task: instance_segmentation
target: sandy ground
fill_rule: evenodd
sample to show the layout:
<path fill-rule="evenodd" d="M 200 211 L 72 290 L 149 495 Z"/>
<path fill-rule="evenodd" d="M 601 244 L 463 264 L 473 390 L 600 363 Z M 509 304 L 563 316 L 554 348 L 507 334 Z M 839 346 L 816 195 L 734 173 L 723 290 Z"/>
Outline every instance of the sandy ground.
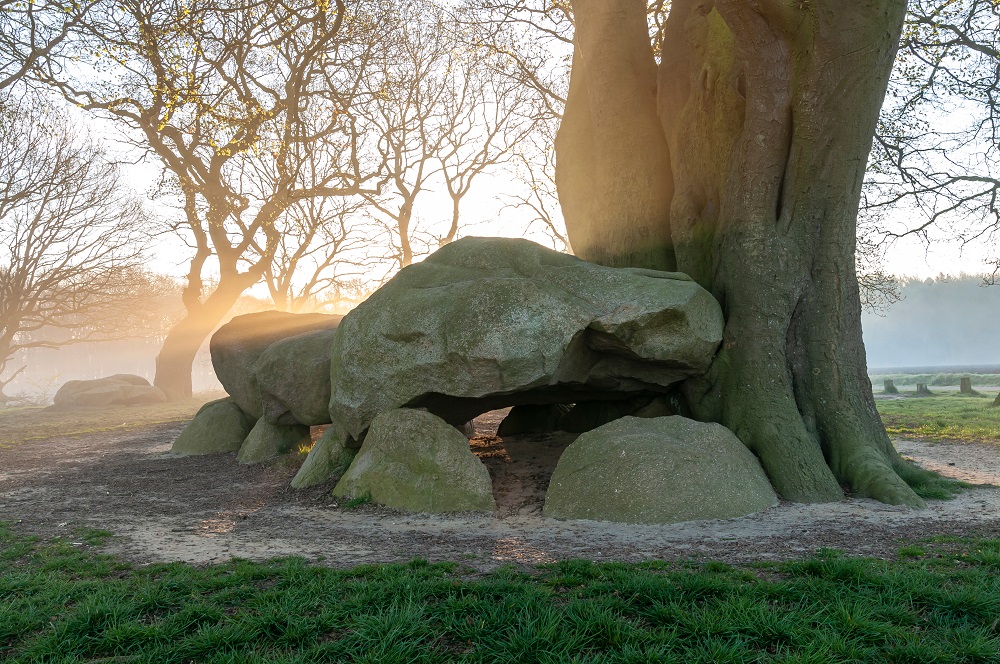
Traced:
<path fill-rule="evenodd" d="M 138 431 L 36 441 L 0 451 L 0 520 L 16 521 L 18 532 L 69 537 L 81 526 L 111 530 L 117 535 L 106 548 L 141 563 L 158 561 L 219 562 L 235 557 L 258 559 L 294 555 L 340 567 L 423 558 L 460 562 L 483 572 L 505 564 L 527 565 L 569 558 L 625 560 L 713 558 L 733 562 L 798 558 L 826 546 L 854 554 L 892 557 L 901 544 L 940 534 L 970 534 L 1000 538 L 1000 487 L 970 489 L 952 501 L 934 501 L 922 512 L 851 498 L 833 504 L 809 505 L 785 503 L 746 518 L 653 526 L 554 521 L 540 516 L 544 491 L 558 456 L 573 438 L 566 435 L 496 438 L 497 414 L 488 414 L 477 420 L 477 435 L 470 444 L 491 471 L 498 508 L 496 515 L 410 515 L 369 505 L 348 509 L 329 496 L 330 485 L 297 492 L 287 486 L 298 465 L 288 460 L 261 466 L 239 466 L 234 454 L 181 458 L 168 452 L 183 423 L 163 425 Z M 976 484 L 1000 484 L 1000 446 L 896 441 L 900 452 L 927 467 Z"/>

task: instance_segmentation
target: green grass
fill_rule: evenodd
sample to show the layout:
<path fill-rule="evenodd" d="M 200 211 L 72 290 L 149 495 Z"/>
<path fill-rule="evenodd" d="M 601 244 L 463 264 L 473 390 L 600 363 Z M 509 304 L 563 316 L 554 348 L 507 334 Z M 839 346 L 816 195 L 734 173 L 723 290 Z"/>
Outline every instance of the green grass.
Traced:
<path fill-rule="evenodd" d="M 906 386 L 915 387 L 917 383 L 924 383 L 931 387 L 959 386 L 961 377 L 970 377 L 974 389 L 978 386 L 1000 386 L 1000 374 L 966 373 L 903 374 L 874 374 L 869 376 L 876 391 L 881 391 L 884 380 L 889 379 L 893 380 L 896 387 Z"/>
<path fill-rule="evenodd" d="M 991 406 L 993 400 L 985 398 L 973 398 L 954 395 L 900 399 L 878 399 L 876 404 L 887 431 L 891 436 L 908 437 L 934 441 L 958 441 L 1000 444 L 1000 408 Z"/>
<path fill-rule="evenodd" d="M 966 489 L 975 488 L 973 484 L 945 477 L 936 472 L 924 469 L 911 462 L 906 462 L 901 468 L 897 468 L 897 473 L 914 491 L 920 498 L 936 500 L 950 500 Z"/>
<path fill-rule="evenodd" d="M 1000 541 L 947 538 L 904 547 L 895 561 L 848 558 L 827 550 L 805 561 L 735 568 L 721 563 L 641 564 L 562 562 L 524 573 L 509 567 L 480 577 L 456 565 L 422 562 L 333 570 L 288 558 L 258 564 L 239 560 L 205 568 L 176 563 L 136 567 L 92 548 L 107 534 L 93 531 L 46 543 L 16 535 L 9 526 L 0 526 L 0 659 L 13 662 L 454 662 L 839 662 L 1000 662 Z"/>
<path fill-rule="evenodd" d="M 367 492 L 361 496 L 356 497 L 349 500 L 343 505 L 344 509 L 350 509 L 369 504 L 372 502 L 371 494 Z"/>

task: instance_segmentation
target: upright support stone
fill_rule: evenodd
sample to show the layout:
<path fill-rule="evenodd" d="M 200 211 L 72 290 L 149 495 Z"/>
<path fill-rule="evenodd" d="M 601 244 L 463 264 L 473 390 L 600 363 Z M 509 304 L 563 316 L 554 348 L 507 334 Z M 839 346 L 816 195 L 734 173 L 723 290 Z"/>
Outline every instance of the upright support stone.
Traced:
<path fill-rule="evenodd" d="M 932 395 L 926 383 L 917 383 L 916 388 L 916 394 L 919 396 L 928 396 Z"/>
<path fill-rule="evenodd" d="M 992 407 L 1000 407 L 1000 393 L 998 393 L 998 394 L 993 403 L 992 402 Z"/>
<path fill-rule="evenodd" d="M 968 395 L 975 395 L 976 393 L 972 387 L 971 381 L 971 377 L 962 377 L 960 380 L 960 393 Z"/>
<path fill-rule="evenodd" d="M 884 382 L 884 387 L 883 394 L 899 394 L 898 389 L 896 388 L 892 379 L 885 379 Z"/>

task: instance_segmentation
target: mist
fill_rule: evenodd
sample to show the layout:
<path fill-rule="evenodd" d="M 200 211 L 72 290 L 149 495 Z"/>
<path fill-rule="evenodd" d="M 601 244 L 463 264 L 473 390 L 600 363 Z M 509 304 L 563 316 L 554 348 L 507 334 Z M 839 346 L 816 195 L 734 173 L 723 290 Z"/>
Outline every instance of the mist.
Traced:
<path fill-rule="evenodd" d="M 985 286 L 983 276 L 963 274 L 959 276 L 941 276 L 935 279 L 902 281 L 900 289 L 902 299 L 879 313 L 864 313 L 862 322 L 869 369 L 987 365 L 1000 364 L 1000 344 L 996 338 L 1000 319 L 1000 286 Z"/>

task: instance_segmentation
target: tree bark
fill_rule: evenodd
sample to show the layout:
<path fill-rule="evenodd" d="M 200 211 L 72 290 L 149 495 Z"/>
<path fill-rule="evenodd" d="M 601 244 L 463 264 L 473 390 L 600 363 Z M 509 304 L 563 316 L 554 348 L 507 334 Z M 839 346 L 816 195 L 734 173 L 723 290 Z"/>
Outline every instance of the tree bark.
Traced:
<path fill-rule="evenodd" d="M 194 360 L 202 344 L 217 327 L 236 302 L 245 288 L 226 287 L 220 282 L 219 286 L 206 300 L 195 307 L 189 308 L 187 315 L 170 329 L 156 359 L 156 368 L 153 385 L 162 389 L 170 402 L 190 398 L 193 394 L 192 376 Z"/>
<path fill-rule="evenodd" d="M 656 113 L 656 67 L 646 31 L 645 5 L 640 2 L 608 2 L 604 0 L 575 0 L 572 7 L 577 17 L 573 68 L 564 115 L 555 141 L 557 158 L 556 177 L 557 191 L 574 253 L 585 260 L 613 266 L 636 266 L 666 270 L 673 270 L 669 220 L 671 193 L 670 159 Z"/>
<path fill-rule="evenodd" d="M 860 0 L 851 4 L 824 0 L 790 3 L 779 0 L 674 0 L 667 23 L 657 89 L 657 107 L 670 161 L 669 180 L 659 187 L 669 194 L 669 240 L 660 243 L 675 256 L 677 270 L 689 273 L 720 300 L 727 322 L 722 348 L 707 375 L 686 384 L 686 395 L 696 418 L 726 424 L 759 457 L 777 491 L 787 499 L 806 502 L 839 500 L 845 484 L 858 494 L 895 504 L 924 504 L 898 474 L 908 469 L 891 445 L 876 410 L 867 371 L 860 322 L 860 300 L 854 260 L 860 190 L 871 142 L 895 54 L 906 0 Z M 610 30 L 591 0 L 573 2 L 577 30 L 574 78 L 592 90 L 605 83 L 593 77 L 588 63 L 621 59 L 621 39 L 649 41 L 645 33 Z M 592 188 L 596 195 L 610 196 L 608 205 L 630 209 L 632 196 L 647 197 L 648 181 L 635 181 L 636 192 Z M 569 123 L 580 122 L 582 97 L 571 93 L 566 112 Z M 603 4 L 634 13 L 644 7 L 641 0 L 615 0 Z M 573 247 L 576 226 L 587 226 L 581 215 L 565 215 Z M 597 136 L 608 130 L 592 118 L 588 130 Z M 583 205 L 568 185 L 559 195 Z M 621 215 L 613 223 L 636 227 L 630 216 Z M 566 135 L 559 158 L 569 153 Z"/>
<path fill-rule="evenodd" d="M 406 267 L 413 263 L 413 253 L 410 238 L 410 227 L 413 209 L 413 200 L 405 200 L 400 208 L 397 219 L 397 226 L 400 238 L 400 267 Z"/>

